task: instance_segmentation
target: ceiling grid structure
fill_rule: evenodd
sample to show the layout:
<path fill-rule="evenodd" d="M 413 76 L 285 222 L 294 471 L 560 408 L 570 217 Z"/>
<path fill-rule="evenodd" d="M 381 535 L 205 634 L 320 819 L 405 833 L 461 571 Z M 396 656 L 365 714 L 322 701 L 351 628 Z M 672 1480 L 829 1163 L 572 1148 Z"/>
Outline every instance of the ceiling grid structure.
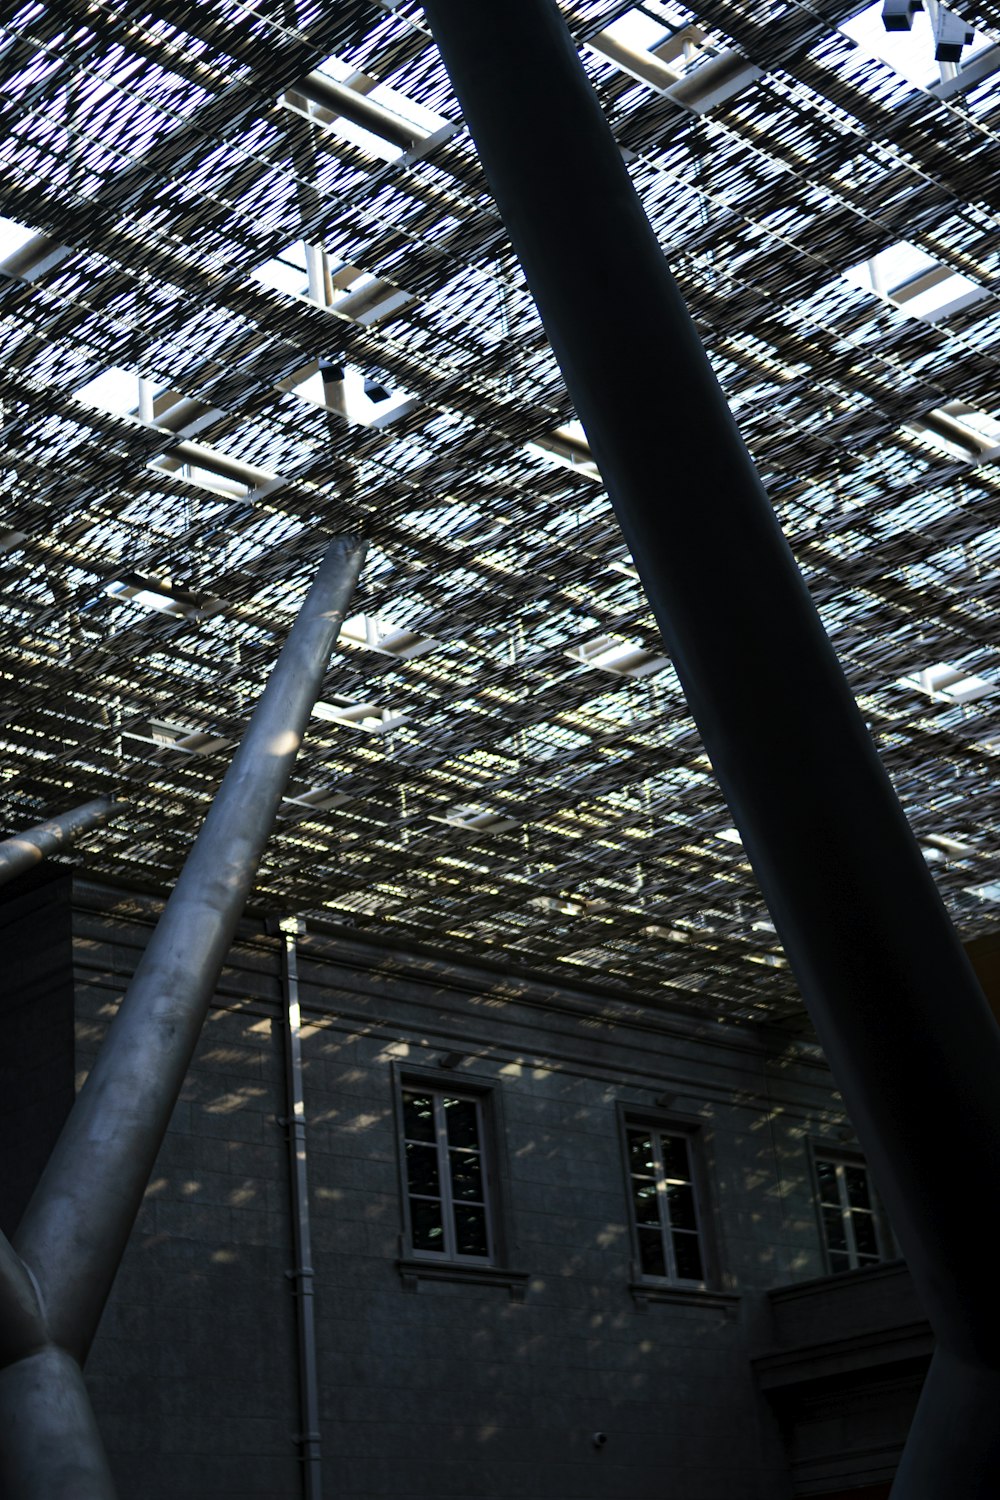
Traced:
<path fill-rule="evenodd" d="M 2 821 L 11 831 L 98 795 L 126 795 L 130 813 L 77 846 L 94 875 L 166 889 L 175 878 L 328 539 L 349 530 L 370 538 L 369 561 L 259 877 L 257 902 L 372 934 L 739 1019 L 799 1022 L 802 1007 L 416 3 L 137 3 L 38 2 L 0 11 L 3 136 L 0 142 L 0 712 Z M 595 2 L 562 5 L 606 114 L 947 905 L 965 936 L 995 928 L 1000 902 L 995 774 L 1000 738 L 995 576 L 1000 540 L 1000 153 L 1000 16 L 979 6 L 968 61 L 927 75 L 911 80 L 848 33 L 851 5 L 652 1 L 639 7 Z M 671 453 L 666 446 L 658 484 L 669 527 Z"/>

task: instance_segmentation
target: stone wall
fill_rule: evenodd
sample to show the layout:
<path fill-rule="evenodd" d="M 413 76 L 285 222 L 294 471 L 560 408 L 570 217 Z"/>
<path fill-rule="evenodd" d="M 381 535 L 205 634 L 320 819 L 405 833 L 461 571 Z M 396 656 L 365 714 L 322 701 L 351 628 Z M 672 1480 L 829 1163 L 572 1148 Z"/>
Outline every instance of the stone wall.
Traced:
<path fill-rule="evenodd" d="M 74 1099 L 74 1006 L 72 956 L 71 877 L 63 870 L 49 868 L 21 878 L 4 891 L 0 909 L 0 943 L 3 953 L 0 1008 L 0 1229 L 9 1236 L 15 1230 Z"/>
<path fill-rule="evenodd" d="M 308 933 L 301 941 L 303 1049 L 325 1492 L 342 1500 L 532 1497 L 700 1500 L 782 1500 L 793 1492 L 778 1423 L 755 1381 L 750 1360 L 773 1339 L 767 1288 L 823 1274 L 806 1139 L 840 1139 L 844 1112 L 817 1049 L 753 1028 L 464 967 L 424 955 L 382 951 L 357 936 Z M 250 919 L 240 928 L 86 1372 L 123 1496 L 295 1500 L 302 1492 L 299 1398 L 279 940 Z M 416 1070 L 493 1091 L 504 1202 L 504 1277 L 436 1279 L 415 1272 L 404 1243 L 396 1100 L 399 1079 Z M 620 1120 L 633 1109 L 697 1127 L 715 1269 L 709 1293 L 647 1294 L 634 1266 Z M 78 1074 L 85 1072 L 159 911 L 153 900 L 77 883 L 73 919 Z"/>

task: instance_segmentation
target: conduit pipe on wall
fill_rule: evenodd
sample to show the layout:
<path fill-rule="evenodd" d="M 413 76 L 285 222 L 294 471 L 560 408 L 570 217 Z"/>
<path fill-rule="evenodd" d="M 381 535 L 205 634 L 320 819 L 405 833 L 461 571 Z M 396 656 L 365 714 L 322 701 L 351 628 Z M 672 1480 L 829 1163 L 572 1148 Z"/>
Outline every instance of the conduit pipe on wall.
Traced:
<path fill-rule="evenodd" d="M 60 852 L 82 834 L 117 816 L 126 809 L 127 804 L 106 798 L 98 798 L 52 818 L 21 833 L 0 842 L 0 885 L 34 868 L 49 855 Z"/>
<path fill-rule="evenodd" d="M 1000 1308 L 993 1241 L 981 1228 L 985 1189 L 1000 1178 L 1000 1033 L 953 930 L 646 217 L 557 6 L 550 0 L 425 0 L 424 8 L 487 175 L 707 750 L 833 1071 L 870 1161 L 943 1354 L 932 1369 L 894 1491 L 897 1500 L 1000 1495 L 1000 1423 L 953 1421 L 963 1404 L 980 1414 L 1000 1399 Z"/>
<path fill-rule="evenodd" d="M 79 1093 L 13 1243 L 27 1274 L 21 1277 L 4 1241 L 0 1272 L 6 1283 L 4 1298 L 18 1313 L 21 1335 L 0 1378 L 0 1468 L 6 1500 L 113 1500 L 113 1488 L 79 1369 L 90 1345 L 262 854 L 362 564 L 366 545 L 349 536 L 332 542 L 289 634 L 244 736 L 85 1084 Z"/>
<path fill-rule="evenodd" d="M 284 1122 L 288 1133 L 294 1264 L 290 1274 L 294 1282 L 296 1296 L 300 1401 L 302 1430 L 299 1436 L 303 1462 L 303 1491 L 305 1500 L 322 1500 L 320 1412 L 308 1180 L 307 1149 L 297 951 L 297 936 L 305 929 L 301 918 L 283 918 L 279 925 L 283 941 L 283 976 L 287 1097 L 287 1117 Z"/>

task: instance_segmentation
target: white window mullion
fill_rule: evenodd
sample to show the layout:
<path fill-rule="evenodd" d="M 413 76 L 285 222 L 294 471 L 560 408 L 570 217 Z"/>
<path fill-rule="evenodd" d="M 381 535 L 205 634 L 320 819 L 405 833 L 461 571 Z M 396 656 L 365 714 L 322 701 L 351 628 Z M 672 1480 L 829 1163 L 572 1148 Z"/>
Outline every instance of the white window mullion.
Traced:
<path fill-rule="evenodd" d="M 841 1215 L 844 1226 L 850 1269 L 856 1269 L 859 1263 L 847 1182 L 845 1165 L 841 1162 L 836 1165 L 836 1174 L 841 1210 Z"/>
<path fill-rule="evenodd" d="M 441 1205 L 445 1255 L 452 1260 L 456 1254 L 456 1243 L 446 1113 L 444 1106 L 444 1095 L 436 1092 L 433 1097 L 438 1157 L 439 1182 L 441 1194 Z"/>
<path fill-rule="evenodd" d="M 657 1197 L 660 1214 L 661 1237 L 664 1250 L 664 1261 L 668 1278 L 673 1281 L 677 1279 L 668 1197 L 665 1162 L 663 1153 L 661 1132 L 654 1130 L 650 1134 L 655 1164 Z"/>
<path fill-rule="evenodd" d="M 476 1133 L 478 1145 L 477 1151 L 482 1185 L 482 1195 L 486 1226 L 486 1236 L 487 1258 L 492 1259 L 496 1253 L 494 1233 L 492 1203 L 492 1186 L 490 1174 L 490 1164 L 486 1147 L 482 1100 L 475 1099 L 476 1115 Z"/>

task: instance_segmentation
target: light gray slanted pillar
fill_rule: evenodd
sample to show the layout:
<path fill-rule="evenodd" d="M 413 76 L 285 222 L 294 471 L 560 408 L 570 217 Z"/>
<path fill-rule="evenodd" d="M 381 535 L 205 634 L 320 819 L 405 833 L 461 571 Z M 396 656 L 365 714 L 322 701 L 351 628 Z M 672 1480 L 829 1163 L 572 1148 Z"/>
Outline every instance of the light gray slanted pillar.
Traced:
<path fill-rule="evenodd" d="M 126 804 L 106 798 L 98 798 L 50 819 L 23 832 L 0 842 L 0 885 L 34 868 L 49 855 L 61 851 L 80 835 L 125 811 Z"/>
<path fill-rule="evenodd" d="M 288 779 L 364 558 L 365 544 L 349 536 L 332 542 L 118 1012 L 15 1236 L 14 1247 L 29 1275 L 24 1277 L 4 1246 L 0 1264 L 9 1303 L 19 1312 L 22 1337 L 0 1377 L 0 1431 L 5 1439 L 0 1470 L 8 1500 L 115 1500 L 80 1371 L 101 1315 Z M 37 1286 L 44 1345 L 33 1318 L 29 1285 Z"/>

